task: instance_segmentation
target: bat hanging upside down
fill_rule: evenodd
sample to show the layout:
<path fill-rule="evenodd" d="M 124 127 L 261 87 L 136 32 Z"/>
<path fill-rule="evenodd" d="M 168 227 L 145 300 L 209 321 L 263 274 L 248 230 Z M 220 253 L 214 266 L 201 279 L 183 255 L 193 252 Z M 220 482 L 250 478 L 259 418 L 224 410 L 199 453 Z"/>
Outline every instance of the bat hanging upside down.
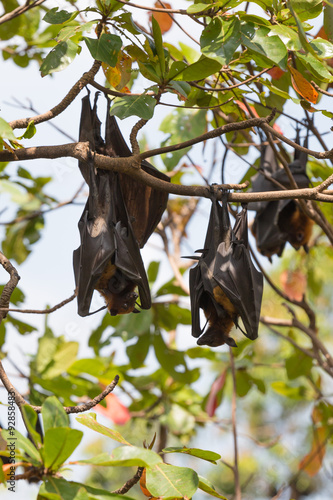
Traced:
<path fill-rule="evenodd" d="M 297 250 L 303 247 L 307 252 L 308 248 L 308 244 L 312 234 L 313 221 L 302 211 L 297 203 L 293 200 L 280 200 L 278 201 L 264 201 L 249 203 L 248 209 L 257 211 L 252 228 L 252 232 L 256 239 L 258 251 L 271 260 L 272 255 L 276 254 L 281 256 L 287 241 Z M 272 191 L 280 189 L 274 182 L 274 180 L 286 187 L 290 188 L 290 182 L 284 169 L 279 167 L 273 150 L 270 145 L 263 147 L 260 170 L 252 179 L 252 192 L 257 192 Z M 310 181 L 306 173 L 307 154 L 296 150 L 294 160 L 289 166 L 291 172 L 299 188 L 304 188 L 309 187 Z M 299 143 L 298 134 L 295 142 Z"/>
<path fill-rule="evenodd" d="M 192 335 L 198 338 L 197 345 L 206 345 L 214 347 L 226 344 L 232 347 L 236 347 L 236 342 L 229 335 L 233 325 L 239 327 L 238 320 L 241 316 L 245 329 L 244 334 L 253 341 L 258 335 L 258 328 L 263 287 L 263 276 L 254 266 L 249 253 L 248 245 L 247 210 L 245 206 L 238 215 L 233 230 L 230 225 L 226 191 L 222 196 L 222 207 L 218 201 L 216 192 L 212 192 L 212 204 L 205 244 L 200 257 L 192 257 L 198 260 L 197 266 L 190 270 L 190 290 L 192 321 Z M 200 308 L 204 311 L 207 321 L 202 330 L 200 324 Z"/>
<path fill-rule="evenodd" d="M 92 152 L 89 162 L 79 161 L 79 167 L 84 178 L 89 186 L 89 195 L 85 208 L 78 224 L 80 233 L 81 244 L 73 253 L 73 263 L 78 296 L 78 315 L 83 316 L 89 315 L 90 306 L 94 290 L 98 290 L 104 298 L 111 315 L 139 312 L 135 306 L 140 295 L 141 308 L 148 309 L 152 306 L 148 281 L 142 260 L 140 250 L 156 227 L 166 207 L 168 195 L 147 186 L 126 175 L 117 172 L 95 169 L 93 157 L 95 152 L 113 157 L 120 156 L 126 157 L 132 155 L 121 134 L 114 117 L 107 114 L 105 141 L 101 138 L 100 129 L 101 124 L 97 116 L 97 94 L 93 110 L 90 108 L 89 95 L 82 99 L 82 107 L 80 127 L 80 141 L 89 141 Z M 143 161 L 141 166 L 147 173 L 169 182 L 168 177 L 157 170 L 147 162 Z"/>

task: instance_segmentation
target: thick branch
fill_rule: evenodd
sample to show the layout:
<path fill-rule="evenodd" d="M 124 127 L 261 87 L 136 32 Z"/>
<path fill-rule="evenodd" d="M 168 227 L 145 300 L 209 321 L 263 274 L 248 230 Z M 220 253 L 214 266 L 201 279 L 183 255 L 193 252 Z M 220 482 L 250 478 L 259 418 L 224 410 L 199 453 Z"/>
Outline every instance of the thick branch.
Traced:
<path fill-rule="evenodd" d="M 198 186 L 180 185 L 172 184 L 152 176 L 140 169 L 141 159 L 154 155 L 148 153 L 144 153 L 126 158 L 113 158 L 95 153 L 94 158 L 96 167 L 107 170 L 112 170 L 119 171 L 137 179 L 147 185 L 157 189 L 163 191 L 184 196 L 210 197 L 210 189 L 204 186 Z M 22 161 L 32 159 L 54 159 L 62 157 L 72 157 L 84 161 L 89 161 L 89 143 L 74 143 L 56 146 L 43 146 L 16 150 L 14 154 L 7 151 L 0 151 L 0 161 Z M 253 192 L 249 193 L 229 193 L 228 201 L 243 202 L 250 202 L 264 200 L 268 201 L 286 199 L 304 199 L 322 201 L 333 203 L 333 196 L 320 193 L 321 185 L 313 188 L 307 188 L 296 190 L 270 191 L 257 193 Z M 224 189 L 245 189 L 245 185 L 226 184 L 218 186 Z M 325 181 L 325 186 L 329 185 L 333 183 L 333 174 Z M 172 146 L 158 150 L 153 150 L 154 154 L 157 151 L 172 150 Z M 229 126 L 226 125 L 220 129 Z M 254 120 L 247 120 L 251 122 Z"/>

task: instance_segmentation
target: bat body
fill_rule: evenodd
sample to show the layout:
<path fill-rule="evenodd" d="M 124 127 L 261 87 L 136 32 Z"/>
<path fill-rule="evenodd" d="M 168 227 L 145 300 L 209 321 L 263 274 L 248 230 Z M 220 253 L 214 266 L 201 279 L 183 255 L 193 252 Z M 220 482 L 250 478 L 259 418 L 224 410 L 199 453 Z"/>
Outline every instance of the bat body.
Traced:
<path fill-rule="evenodd" d="M 235 226 L 231 228 L 227 204 L 227 193 L 223 197 L 222 207 L 215 196 L 212 194 L 212 205 L 205 243 L 196 267 L 190 270 L 190 288 L 192 323 L 192 335 L 196 338 L 200 337 L 197 342 L 200 345 L 218 346 L 225 343 L 233 347 L 237 345 L 229 334 L 234 324 L 238 327 L 238 318 L 241 317 L 245 328 L 244 334 L 252 340 L 258 337 L 258 327 L 263 287 L 263 276 L 254 266 L 251 260 L 248 248 L 247 221 L 247 211 L 245 207 L 237 216 Z M 200 327 L 200 308 L 204 310 L 208 325 L 206 331 Z"/>
<path fill-rule="evenodd" d="M 281 256 L 287 241 L 297 250 L 302 246 L 306 249 L 312 233 L 312 229 L 313 221 L 305 214 L 301 210 L 294 200 L 280 200 L 278 201 L 262 201 L 249 204 L 249 209 L 254 210 L 257 212 L 252 228 L 252 232 L 256 239 L 258 250 L 270 259 L 272 255 L 276 254 Z M 290 188 L 290 183 L 284 169 L 278 166 L 274 152 L 269 144 L 263 150 L 261 161 L 260 171 L 252 179 L 252 191 L 256 192 L 271 191 L 281 189 L 274 181 L 276 181 L 285 187 Z M 289 166 L 291 172 L 299 188 L 304 188 L 309 187 L 310 180 L 306 174 L 306 168 L 307 156 L 305 153 L 296 151 L 294 160 Z"/>
<path fill-rule="evenodd" d="M 73 264 L 78 296 L 78 312 L 80 316 L 88 315 L 94 290 L 98 290 L 104 298 L 111 315 L 124 314 L 137 311 L 135 305 L 138 298 L 137 287 L 140 296 L 141 308 L 148 309 L 151 305 L 149 286 L 140 251 L 159 221 L 167 204 L 167 194 L 153 190 L 123 174 L 94 168 L 93 152 L 88 162 L 79 161 L 79 167 L 84 178 L 89 186 L 89 195 L 85 208 L 78 224 L 79 228 L 81 244 L 73 253 Z M 80 127 L 80 141 L 89 141 L 92 151 L 114 157 L 118 155 L 127 156 L 131 154 L 128 148 L 124 151 L 124 141 L 113 116 L 106 119 L 106 138 L 104 143 L 100 133 L 100 123 L 96 111 L 97 98 L 92 111 L 88 95 L 82 101 L 82 107 Z M 167 176 L 159 172 L 146 161 L 145 170 L 157 177 L 169 180 Z"/>

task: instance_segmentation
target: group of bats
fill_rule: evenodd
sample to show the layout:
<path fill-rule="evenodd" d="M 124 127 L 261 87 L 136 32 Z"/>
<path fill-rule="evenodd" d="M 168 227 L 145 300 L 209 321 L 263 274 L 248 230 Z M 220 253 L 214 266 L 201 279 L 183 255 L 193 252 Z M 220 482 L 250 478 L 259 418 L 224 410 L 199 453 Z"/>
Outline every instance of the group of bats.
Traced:
<path fill-rule="evenodd" d="M 140 251 L 158 224 L 167 205 L 168 193 L 147 186 L 125 174 L 109 170 L 97 169 L 94 164 L 95 153 L 113 157 L 130 157 L 131 153 L 120 131 L 115 118 L 107 112 L 104 140 L 101 135 L 101 123 L 97 114 L 97 92 L 92 108 L 89 95 L 83 98 L 80 124 L 79 141 L 89 142 L 89 156 L 87 161 L 79 161 L 79 168 L 89 187 L 89 196 L 78 224 L 80 235 L 80 245 L 73 253 L 73 265 L 77 290 L 78 312 L 80 316 L 89 316 L 93 293 L 96 289 L 105 299 L 107 310 L 113 315 L 139 312 L 139 308 L 148 309 L 152 306 L 148 281 Z M 224 344 L 235 347 L 237 342 L 229 335 L 234 324 L 251 340 L 257 339 L 263 288 L 263 276 L 255 267 L 250 256 L 248 240 L 247 206 L 243 205 L 232 228 L 230 221 L 226 191 L 222 191 L 222 204 L 218 201 L 221 193 L 214 185 L 210 188 L 211 208 L 204 248 L 197 251 L 198 255 L 190 258 L 197 260 L 197 265 L 190 270 L 190 291 L 192 322 L 192 333 L 199 345 L 218 346 Z M 287 241 L 295 248 L 306 247 L 311 235 L 312 222 L 293 200 L 253 202 L 248 207 L 257 212 L 251 229 L 256 239 L 258 250 L 269 258 L 276 254 L 280 256 Z M 283 168 L 279 167 L 270 145 L 263 147 L 259 171 L 252 179 L 252 190 L 258 192 L 291 187 Z M 306 155 L 296 152 L 294 160 L 289 167 L 299 187 L 308 187 L 310 181 L 306 174 Z M 150 175 L 170 183 L 170 178 L 143 159 L 140 167 Z M 207 321 L 202 329 L 200 321 L 200 308 L 204 313 Z M 243 325 L 239 326 L 239 317 Z"/>

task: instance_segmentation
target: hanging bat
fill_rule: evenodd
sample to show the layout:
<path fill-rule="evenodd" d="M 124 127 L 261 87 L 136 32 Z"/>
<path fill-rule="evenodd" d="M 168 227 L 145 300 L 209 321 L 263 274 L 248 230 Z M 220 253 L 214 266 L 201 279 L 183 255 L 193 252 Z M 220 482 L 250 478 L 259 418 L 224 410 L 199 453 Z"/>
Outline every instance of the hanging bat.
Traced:
<path fill-rule="evenodd" d="M 197 266 L 190 270 L 190 289 L 192 324 L 192 335 L 198 339 L 198 345 L 208 345 L 213 347 L 225 344 L 235 348 L 236 343 L 229 335 L 234 324 L 239 327 L 238 320 L 241 316 L 245 329 L 244 334 L 253 341 L 258 335 L 258 328 L 263 287 L 263 276 L 253 265 L 248 248 L 247 209 L 243 208 L 237 216 L 234 228 L 230 226 L 227 201 L 227 192 L 222 195 L 222 207 L 218 201 L 216 194 L 212 193 L 212 204 L 205 243 L 200 257 L 193 257 L 199 260 Z M 205 327 L 201 330 L 200 319 L 200 308 L 204 311 L 207 321 Z"/>
<path fill-rule="evenodd" d="M 167 202 L 167 196 L 143 185 L 136 181 L 127 183 L 129 177 L 115 172 L 95 169 L 92 154 L 88 162 L 79 162 L 80 170 L 89 187 L 89 196 L 84 210 L 79 222 L 81 245 L 73 253 L 73 264 L 76 284 L 78 291 L 78 312 L 80 316 L 88 316 L 94 289 L 98 290 L 105 299 L 110 315 L 125 314 L 138 311 L 135 307 L 138 296 L 135 290 L 138 286 L 141 308 L 148 309 L 151 305 L 151 300 L 148 282 L 139 247 L 144 245 L 159 221 Z M 91 150 L 114 157 L 116 153 L 113 148 L 114 141 L 121 136 L 119 129 L 114 126 L 115 119 L 106 121 L 107 139 L 104 143 L 100 133 L 100 122 L 97 116 L 97 97 L 92 111 L 88 95 L 82 101 L 82 107 L 80 129 L 80 141 L 89 141 Z M 170 180 L 146 162 L 149 173 L 165 180 Z M 113 130 L 119 130 L 115 138 L 110 135 L 110 125 L 113 121 Z M 137 220 L 135 216 L 139 219 L 136 233 L 134 227 Z M 126 205 L 129 200 L 132 214 Z M 146 220 L 140 215 L 141 211 L 146 215 Z M 123 194 L 124 189 L 127 193 L 127 198 Z M 112 139 L 112 144 L 107 142 Z"/>
<path fill-rule="evenodd" d="M 121 186 L 126 207 L 132 223 L 133 230 L 140 247 L 143 247 L 161 219 L 162 215 L 166 208 L 168 200 L 168 193 L 163 191 L 159 191 L 146 185 L 127 175 L 119 173 L 119 181 Z M 105 129 L 105 142 L 100 133 L 101 123 L 97 114 L 97 101 L 99 93 L 96 93 L 93 110 L 91 109 L 89 95 L 85 96 L 82 100 L 82 106 L 79 139 L 82 142 L 89 142 L 93 151 L 95 151 L 100 154 L 112 157 L 130 157 L 132 154 L 123 137 L 117 124 L 115 117 L 109 114 L 110 102 L 107 98 L 107 109 Z M 141 161 L 141 168 L 147 173 L 166 182 L 170 182 L 170 178 L 166 175 L 158 170 L 145 160 Z M 84 178 L 88 185 L 90 180 L 89 166 L 84 161 L 79 161 L 79 167 Z"/>
<path fill-rule="evenodd" d="M 311 237 L 313 221 L 301 210 L 294 200 L 281 200 L 277 201 L 262 201 L 249 204 L 249 209 L 257 211 L 252 228 L 252 231 L 256 239 L 257 247 L 260 252 L 271 260 L 272 255 L 276 254 L 281 257 L 287 241 L 297 250 L 303 246 L 307 251 L 307 245 Z M 256 192 L 271 191 L 280 189 L 274 180 L 281 184 L 285 187 L 290 188 L 290 183 L 288 178 L 284 169 L 278 166 L 274 153 L 270 145 L 266 145 L 263 149 L 261 160 L 260 170 L 252 179 L 252 191 Z M 291 172 L 299 188 L 304 188 L 309 187 L 310 181 L 306 173 L 307 154 L 302 152 L 295 150 L 294 160 L 289 166 Z M 298 130 L 296 141 L 298 144 Z"/>

